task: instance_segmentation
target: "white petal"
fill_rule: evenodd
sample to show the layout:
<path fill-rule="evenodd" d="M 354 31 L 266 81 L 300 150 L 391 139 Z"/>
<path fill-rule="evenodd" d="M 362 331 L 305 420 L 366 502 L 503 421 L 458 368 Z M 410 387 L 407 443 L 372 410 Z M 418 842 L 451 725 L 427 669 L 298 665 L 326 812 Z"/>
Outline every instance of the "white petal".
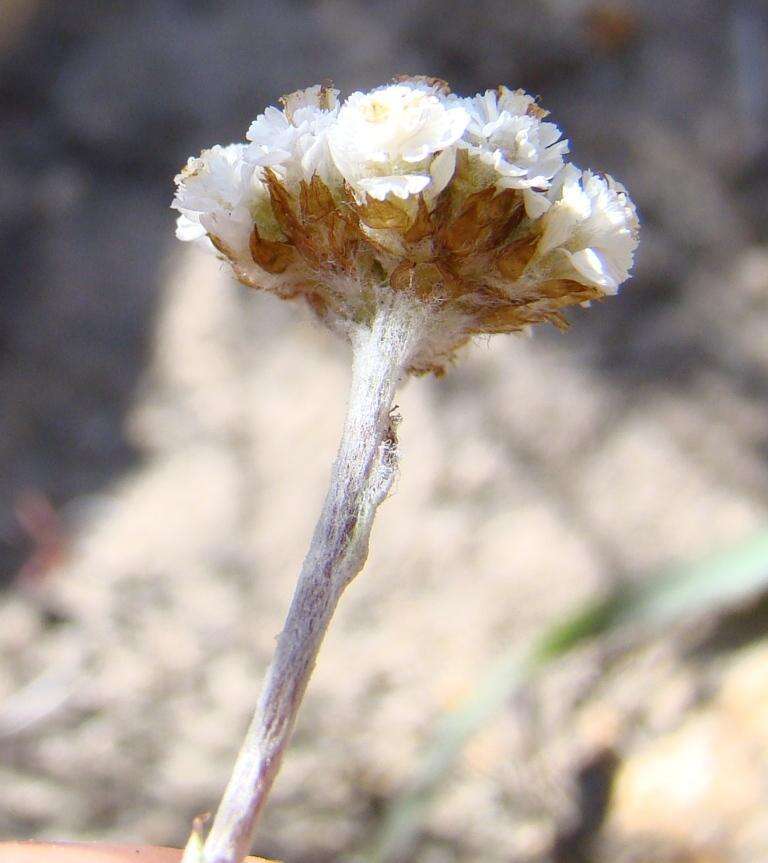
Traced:
<path fill-rule="evenodd" d="M 544 215 L 544 230 L 536 252 L 541 257 L 569 240 L 578 221 L 577 214 L 561 201 L 557 201 Z"/>
<path fill-rule="evenodd" d="M 205 229 L 200 225 L 199 221 L 191 219 L 187 214 L 183 213 L 176 219 L 176 229 L 175 234 L 178 239 L 184 241 L 196 241 L 207 235 Z"/>
<path fill-rule="evenodd" d="M 374 177 L 360 180 L 355 184 L 359 189 L 377 200 L 384 200 L 389 193 L 399 198 L 404 199 L 417 194 L 426 188 L 430 182 L 430 177 L 422 175 L 394 175 L 383 177 Z"/>
<path fill-rule="evenodd" d="M 577 271 L 586 279 L 609 294 L 617 293 L 618 287 L 626 278 L 627 274 L 616 269 L 606 255 L 599 250 L 589 248 L 570 254 L 570 260 Z"/>
<path fill-rule="evenodd" d="M 448 184 L 452 178 L 455 170 L 456 158 L 456 151 L 454 147 L 450 147 L 437 155 L 430 164 L 430 172 L 432 180 L 428 190 L 430 198 L 434 198 L 442 192 Z"/>
<path fill-rule="evenodd" d="M 525 188 L 522 192 L 524 204 L 527 216 L 532 219 L 537 219 L 544 215 L 551 206 L 550 201 L 544 193 L 534 191 L 533 189 Z"/>

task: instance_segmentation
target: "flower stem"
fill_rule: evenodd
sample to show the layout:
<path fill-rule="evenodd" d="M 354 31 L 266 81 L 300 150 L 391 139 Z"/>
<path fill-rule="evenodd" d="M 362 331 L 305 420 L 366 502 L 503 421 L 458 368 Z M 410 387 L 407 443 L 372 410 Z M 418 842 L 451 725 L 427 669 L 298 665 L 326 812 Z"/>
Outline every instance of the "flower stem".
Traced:
<path fill-rule="evenodd" d="M 396 441 L 391 411 L 395 391 L 407 365 L 419 327 L 419 316 L 405 296 L 380 307 L 370 325 L 356 327 L 352 333 L 353 365 L 349 401 L 342 436 L 324 505 L 302 568 L 288 614 L 251 723 L 201 855 L 202 863 L 239 863 L 248 852 L 256 822 L 277 773 L 324 636 L 344 588 L 362 568 L 367 556 L 369 538 L 375 511 L 391 487 L 396 467 Z"/>

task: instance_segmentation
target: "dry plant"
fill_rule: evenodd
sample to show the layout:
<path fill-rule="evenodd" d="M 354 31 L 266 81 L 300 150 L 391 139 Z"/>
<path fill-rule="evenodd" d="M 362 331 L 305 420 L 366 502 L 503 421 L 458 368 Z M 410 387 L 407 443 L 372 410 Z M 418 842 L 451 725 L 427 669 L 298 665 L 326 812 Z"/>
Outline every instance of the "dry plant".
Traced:
<path fill-rule="evenodd" d="M 246 143 L 216 146 L 189 160 L 177 179 L 178 238 L 202 242 L 224 260 L 240 283 L 290 299 L 303 299 L 318 319 L 352 345 L 352 376 L 347 414 L 327 494 L 250 728 L 208 836 L 196 825 L 187 848 L 184 863 L 238 863 L 249 850 L 256 821 L 279 767 L 321 643 L 343 590 L 363 567 L 375 512 L 391 487 L 397 466 L 397 417 L 391 412 L 396 388 L 409 374 L 443 374 L 459 349 L 477 335 L 521 332 L 540 322 L 566 329 L 563 309 L 611 296 L 628 276 L 637 242 L 638 223 L 634 206 L 620 183 L 566 163 L 568 144 L 531 95 L 501 87 L 467 99 L 451 93 L 446 83 L 434 78 L 404 77 L 368 93 L 353 92 L 343 103 L 333 87 L 317 85 L 282 98 L 282 109 L 270 107 L 249 126 Z"/>

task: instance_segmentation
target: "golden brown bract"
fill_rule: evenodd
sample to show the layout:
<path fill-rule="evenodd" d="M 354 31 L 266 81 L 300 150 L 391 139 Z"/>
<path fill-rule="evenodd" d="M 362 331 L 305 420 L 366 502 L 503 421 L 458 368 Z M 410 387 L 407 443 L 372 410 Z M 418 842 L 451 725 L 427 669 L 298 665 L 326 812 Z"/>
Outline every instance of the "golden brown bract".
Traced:
<path fill-rule="evenodd" d="M 395 83 L 401 83 L 422 84 L 431 88 L 445 95 L 451 94 L 451 87 L 446 81 L 437 77 L 422 75 L 413 75 L 403 74 L 393 77 L 392 81 Z"/>
<path fill-rule="evenodd" d="M 603 297 L 600 290 L 569 279 L 553 278 L 532 272 L 541 236 L 540 221 L 527 217 L 522 191 L 489 186 L 472 192 L 466 158 L 458 158 L 457 177 L 430 206 L 423 195 L 406 200 L 388 198 L 382 201 L 367 196 L 361 202 L 347 186 L 332 190 L 316 174 L 291 189 L 273 170 L 265 169 L 264 176 L 274 216 L 283 236 L 280 240 L 263 238 L 255 224 L 250 239 L 250 252 L 255 268 L 244 268 L 216 237 L 210 237 L 221 253 L 230 260 L 237 277 L 247 286 L 269 290 L 286 299 L 304 298 L 316 316 L 336 328 L 341 321 L 365 322 L 375 310 L 375 298 L 383 291 L 407 293 L 433 311 L 430 352 L 418 354 L 411 371 L 442 373 L 455 352 L 474 335 L 517 332 L 535 324 L 548 322 L 563 330 L 568 325 L 561 309 Z"/>

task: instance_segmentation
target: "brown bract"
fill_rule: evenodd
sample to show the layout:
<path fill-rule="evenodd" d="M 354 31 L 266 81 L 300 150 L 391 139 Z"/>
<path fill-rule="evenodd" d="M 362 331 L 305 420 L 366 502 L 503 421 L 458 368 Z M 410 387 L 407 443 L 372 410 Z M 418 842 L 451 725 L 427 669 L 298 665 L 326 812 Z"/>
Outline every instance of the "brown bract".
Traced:
<path fill-rule="evenodd" d="M 445 95 L 451 94 L 451 86 L 444 80 L 437 77 L 422 75 L 414 75 L 402 74 L 395 77 L 391 80 L 395 83 L 410 83 L 423 84 Z"/>
<path fill-rule="evenodd" d="M 279 100 L 283 106 L 287 119 L 292 122 L 294 113 L 298 107 L 305 103 L 305 91 L 299 90 L 283 96 Z M 332 108 L 335 100 L 335 91 L 331 81 L 325 81 L 319 87 L 319 91 L 317 95 L 317 106 L 326 110 Z"/>
<path fill-rule="evenodd" d="M 269 290 L 286 299 L 304 297 L 317 316 L 336 329 L 343 322 L 364 323 L 371 318 L 382 291 L 407 292 L 430 308 L 434 319 L 428 348 L 419 353 L 410 371 L 441 373 L 458 348 L 474 335 L 517 332 L 533 324 L 548 322 L 563 330 L 568 325 L 561 309 L 602 297 L 601 290 L 566 279 L 553 279 L 537 272 L 535 266 L 541 233 L 540 222 L 527 217 L 521 191 L 490 186 L 474 191 L 465 152 L 459 152 L 454 179 L 430 206 L 423 195 L 410 200 L 358 198 L 348 186 L 332 190 L 316 175 L 291 189 L 271 168 L 263 173 L 275 218 L 283 237 L 267 240 L 255 225 L 250 240 L 251 262 L 242 263 L 213 236 L 214 245 L 232 262 L 236 276 L 247 286 Z"/>

